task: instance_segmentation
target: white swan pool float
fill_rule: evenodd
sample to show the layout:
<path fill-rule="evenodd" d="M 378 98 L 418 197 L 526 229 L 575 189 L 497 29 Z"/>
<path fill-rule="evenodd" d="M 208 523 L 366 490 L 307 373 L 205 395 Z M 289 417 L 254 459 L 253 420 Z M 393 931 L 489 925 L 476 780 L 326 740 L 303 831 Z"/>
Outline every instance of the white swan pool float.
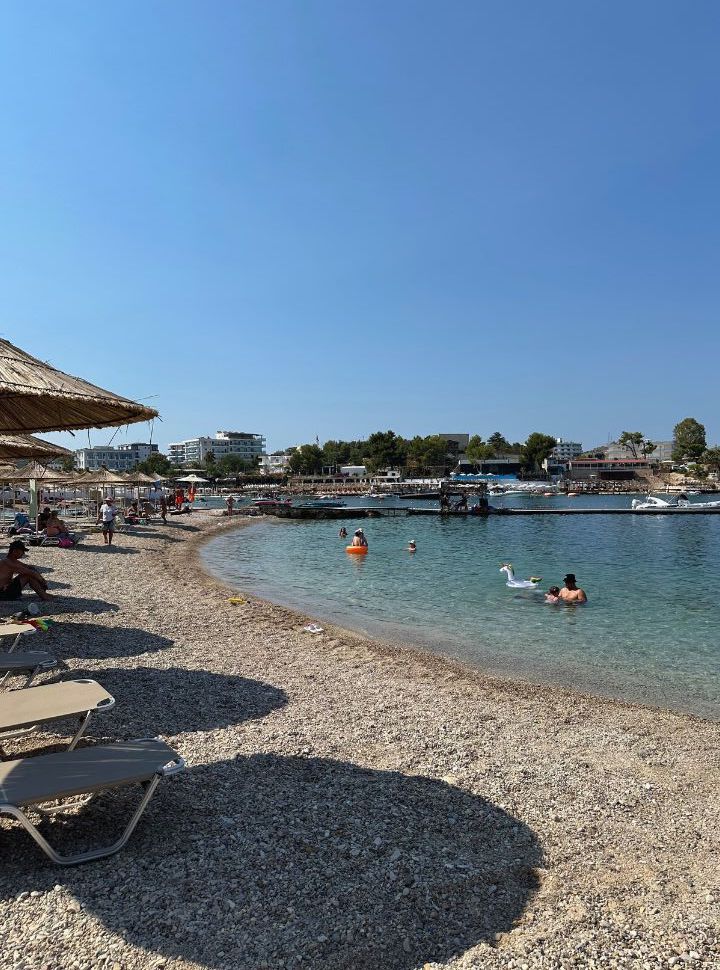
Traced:
<path fill-rule="evenodd" d="M 512 564 L 503 564 L 500 568 L 500 572 L 505 573 L 507 577 L 506 586 L 510 588 L 521 589 L 536 589 L 543 577 L 531 577 L 527 580 L 520 580 L 515 578 L 514 570 Z"/>

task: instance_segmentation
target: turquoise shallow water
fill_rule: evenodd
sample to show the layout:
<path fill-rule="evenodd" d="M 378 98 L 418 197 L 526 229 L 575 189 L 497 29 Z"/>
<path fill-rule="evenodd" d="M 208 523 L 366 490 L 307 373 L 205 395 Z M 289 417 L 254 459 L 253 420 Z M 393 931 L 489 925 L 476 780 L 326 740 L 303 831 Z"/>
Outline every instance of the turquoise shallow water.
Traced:
<path fill-rule="evenodd" d="M 718 643 L 718 581 L 716 565 L 720 560 L 720 517 L 612 517 L 578 516 L 475 520 L 414 517 L 338 522 L 262 521 L 243 530 L 222 535 L 204 549 L 207 568 L 237 587 L 302 610 L 319 618 L 381 637 L 416 644 L 497 673 L 558 684 L 720 718 L 720 647 Z M 511 561 L 519 578 L 543 575 L 542 588 L 560 583 L 565 572 L 574 571 L 590 599 L 586 607 L 546 606 L 541 595 L 507 589 L 499 564 Z M 364 526 L 371 547 L 367 558 L 348 556 L 337 533 L 341 523 L 351 532 L 358 524 Z M 496 504 L 629 504 L 629 497 L 593 499 L 530 499 L 518 496 L 492 501 Z M 404 551 L 410 538 L 417 539 L 418 551 L 414 556 Z"/>

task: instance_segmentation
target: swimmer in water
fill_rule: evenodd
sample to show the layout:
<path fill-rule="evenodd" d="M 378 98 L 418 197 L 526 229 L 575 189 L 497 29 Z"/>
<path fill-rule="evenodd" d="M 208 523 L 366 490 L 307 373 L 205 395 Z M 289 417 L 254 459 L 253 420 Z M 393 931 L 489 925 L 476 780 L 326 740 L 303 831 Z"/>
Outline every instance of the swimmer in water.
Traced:
<path fill-rule="evenodd" d="M 408 551 L 412 553 L 416 552 L 417 547 L 416 544 L 415 540 L 410 540 L 409 543 L 408 547 Z"/>
<path fill-rule="evenodd" d="M 346 539 L 348 534 L 346 529 L 343 525 L 339 531 L 339 537 L 342 539 Z"/>
<path fill-rule="evenodd" d="M 569 573 L 564 578 L 564 585 L 559 594 L 560 600 L 564 602 L 583 604 L 587 602 L 587 597 L 583 589 L 577 586 L 575 574 Z"/>
<path fill-rule="evenodd" d="M 545 595 L 545 602 L 547 603 L 556 604 L 560 602 L 560 589 L 556 586 L 551 586 Z"/>
<path fill-rule="evenodd" d="M 357 529 L 354 534 L 351 545 L 357 547 L 368 547 L 368 543 L 365 537 L 362 529 Z"/>

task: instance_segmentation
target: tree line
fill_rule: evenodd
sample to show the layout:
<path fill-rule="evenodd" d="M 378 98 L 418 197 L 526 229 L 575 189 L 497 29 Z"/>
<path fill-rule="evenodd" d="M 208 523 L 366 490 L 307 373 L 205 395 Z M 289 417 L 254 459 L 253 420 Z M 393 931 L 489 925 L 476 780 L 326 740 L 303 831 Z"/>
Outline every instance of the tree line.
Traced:
<path fill-rule="evenodd" d="M 306 444 L 289 454 L 289 467 L 292 474 L 312 475 L 350 465 L 364 466 L 372 474 L 388 469 L 394 469 L 410 475 L 444 474 L 452 470 L 457 461 L 447 440 L 439 435 L 404 438 L 393 431 L 376 431 L 366 439 L 349 441 L 330 440 L 322 444 Z M 470 438 L 465 454 L 470 461 L 479 463 L 484 460 L 503 457 L 513 454 L 519 455 L 522 466 L 529 471 L 538 471 L 557 443 L 554 437 L 537 432 L 532 433 L 524 443 L 508 441 L 500 432 L 495 432 L 485 441 L 477 434 Z"/>

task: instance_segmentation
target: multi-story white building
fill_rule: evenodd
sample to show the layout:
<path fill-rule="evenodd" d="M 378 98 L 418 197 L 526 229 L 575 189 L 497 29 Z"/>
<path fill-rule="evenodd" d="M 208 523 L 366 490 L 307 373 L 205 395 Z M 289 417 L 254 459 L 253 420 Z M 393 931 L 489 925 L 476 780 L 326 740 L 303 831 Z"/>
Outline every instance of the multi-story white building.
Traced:
<path fill-rule="evenodd" d="M 168 444 L 168 458 L 175 465 L 198 464 L 204 461 L 211 452 L 217 460 L 227 455 L 235 455 L 249 464 L 256 464 L 265 449 L 265 439 L 262 435 L 251 433 L 227 431 L 218 431 L 214 437 L 204 436 L 188 439 L 181 442 Z"/>
<path fill-rule="evenodd" d="M 551 452 L 550 459 L 551 463 L 564 463 L 572 460 L 582 454 L 582 444 L 578 442 L 565 441 L 563 438 L 556 438 L 556 445 Z"/>
<path fill-rule="evenodd" d="M 147 443 L 131 443 L 117 446 L 105 445 L 79 449 L 75 451 L 75 467 L 80 470 L 97 470 L 104 466 L 109 469 L 119 471 L 132 471 L 138 463 L 145 461 L 153 454 L 158 453 L 158 445 Z"/>
<path fill-rule="evenodd" d="M 265 454 L 261 455 L 259 469 L 261 474 L 282 474 L 286 472 L 289 464 L 290 455 L 284 452 L 279 454 L 273 454 L 269 455 Z"/>

